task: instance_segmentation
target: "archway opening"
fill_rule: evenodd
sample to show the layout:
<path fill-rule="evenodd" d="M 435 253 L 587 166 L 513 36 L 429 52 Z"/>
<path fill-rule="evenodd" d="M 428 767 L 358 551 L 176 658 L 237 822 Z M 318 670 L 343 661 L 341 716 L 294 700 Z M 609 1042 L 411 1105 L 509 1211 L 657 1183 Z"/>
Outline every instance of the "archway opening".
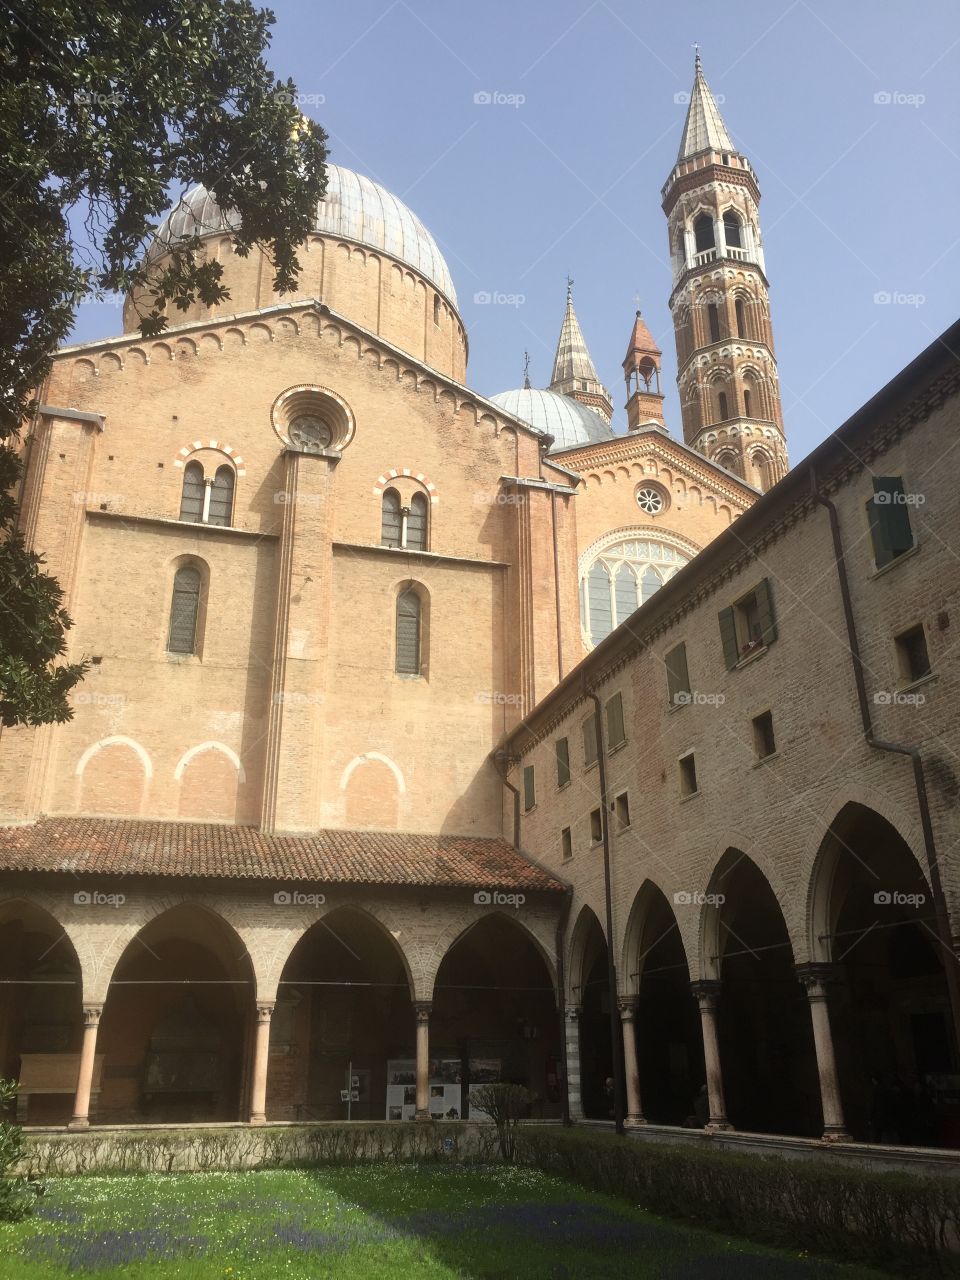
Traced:
<path fill-rule="evenodd" d="M 470 1092 L 483 1084 L 499 1082 L 523 1085 L 535 1096 L 529 1112 L 536 1117 L 558 1117 L 562 1110 L 563 1075 L 560 1025 L 554 983 L 541 952 L 520 924 L 495 912 L 482 918 L 451 946 L 441 963 L 436 979 L 431 1020 L 431 1092 L 459 1074 L 461 1117 L 470 1118 Z"/>
<path fill-rule="evenodd" d="M 651 1123 L 683 1126 L 696 1114 L 695 1097 L 704 1080 L 702 1040 L 697 1006 L 691 994 L 688 964 L 675 914 L 662 892 L 648 883 L 635 909 L 643 911 L 643 924 L 637 933 L 635 949 L 628 959 L 631 987 L 635 984 L 639 997 L 635 1023 L 643 1116 Z"/>
<path fill-rule="evenodd" d="M 409 980 L 401 953 L 386 929 L 366 913 L 352 908 L 339 908 L 322 916 L 299 940 L 283 968 L 271 1023 L 267 1103 L 268 1120 L 324 1120 L 402 1118 L 400 1114 L 391 1116 L 386 1100 L 393 1075 L 400 1075 L 409 1096 L 395 1103 L 411 1116 L 415 1108 L 414 1077 L 415 1027 Z"/>
<path fill-rule="evenodd" d="M 821 1103 L 809 1005 L 795 970 L 793 953 L 782 913 L 770 885 L 753 860 L 736 850 L 729 851 L 713 881 L 711 890 L 725 899 L 717 908 L 718 955 L 711 959 L 720 966 L 721 988 L 718 1015 L 718 1035 L 728 1115 L 734 1126 L 740 1130 L 819 1137 L 822 1133 Z"/>
<path fill-rule="evenodd" d="M 853 1136 L 862 1140 L 909 1145 L 960 1147 L 960 1082 L 941 947 L 937 936 L 930 887 L 908 845 L 888 821 L 867 807 L 851 803 L 839 814 L 821 848 L 821 882 L 814 906 L 818 944 L 834 962 L 837 985 L 829 992 L 831 1021 L 846 1123 Z"/>
<path fill-rule="evenodd" d="M 82 985 L 80 965 L 72 944 L 54 918 L 32 904 L 11 901 L 0 908 L 0 987 L 3 997 L 0 1021 L 0 1077 L 23 1081 L 25 1090 L 35 1086 L 38 1092 L 26 1092 L 18 1098 L 18 1119 L 31 1125 L 64 1124 L 72 1114 L 82 1034 Z"/>
<path fill-rule="evenodd" d="M 254 983 L 252 967 L 238 936 L 217 916 L 195 905 L 183 904 L 161 914 L 144 927 L 127 946 L 112 975 L 98 1035 L 98 1051 L 104 1055 L 103 1086 L 97 1118 L 108 1123 L 168 1123 L 242 1119 L 252 1021 Z"/>
<path fill-rule="evenodd" d="M 599 922 L 593 912 L 587 910 L 578 922 L 574 952 L 576 970 L 573 974 L 573 995 L 580 1005 L 580 1052 L 582 1103 L 585 1117 L 608 1120 L 614 1117 L 613 1065 L 611 1031 L 611 1005 L 607 943 Z"/>

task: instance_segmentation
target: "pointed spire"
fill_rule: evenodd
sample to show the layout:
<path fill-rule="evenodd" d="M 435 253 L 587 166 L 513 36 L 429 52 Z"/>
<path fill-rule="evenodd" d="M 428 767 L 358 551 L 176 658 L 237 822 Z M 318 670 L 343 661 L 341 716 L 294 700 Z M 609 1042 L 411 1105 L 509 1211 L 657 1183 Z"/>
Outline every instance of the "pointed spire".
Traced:
<path fill-rule="evenodd" d="M 677 159 L 679 161 L 707 150 L 732 152 L 736 150 L 720 114 L 718 107 L 704 76 L 698 49 L 695 56 L 695 78 L 689 101 L 685 124 Z"/>
<path fill-rule="evenodd" d="M 644 356 L 655 356 L 657 364 L 662 354 L 643 319 L 641 311 L 637 309 L 635 317 L 635 321 L 622 367 L 626 370 L 638 367 Z"/>
<path fill-rule="evenodd" d="M 609 422 L 613 414 L 612 400 L 600 381 L 589 352 L 574 309 L 572 294 L 573 279 L 567 276 L 566 309 L 557 346 L 549 390 L 561 394 L 567 395 L 596 410 Z"/>

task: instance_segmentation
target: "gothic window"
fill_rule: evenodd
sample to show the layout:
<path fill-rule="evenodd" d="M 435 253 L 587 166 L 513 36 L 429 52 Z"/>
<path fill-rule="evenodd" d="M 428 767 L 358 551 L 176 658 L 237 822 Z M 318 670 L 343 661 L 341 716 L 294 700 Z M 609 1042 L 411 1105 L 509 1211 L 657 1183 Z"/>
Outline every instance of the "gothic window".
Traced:
<path fill-rule="evenodd" d="M 421 616 L 422 610 L 420 596 L 413 587 L 404 590 L 397 596 L 396 613 L 396 647 L 395 670 L 398 674 L 421 675 Z"/>
<path fill-rule="evenodd" d="M 210 525 L 229 526 L 232 521 L 234 482 L 234 473 L 230 466 L 224 465 L 217 469 L 211 490 L 207 521 Z"/>
<path fill-rule="evenodd" d="M 722 391 L 718 394 L 719 418 L 720 421 L 725 421 L 728 417 L 728 401 L 726 393 Z"/>
<path fill-rule="evenodd" d="M 418 493 L 413 495 L 405 518 L 406 524 L 406 535 L 405 544 L 409 549 L 418 550 L 425 550 L 427 543 L 427 500 L 425 495 Z"/>
<path fill-rule="evenodd" d="M 402 544 L 402 524 L 401 501 L 398 493 L 392 489 L 387 489 L 382 496 L 381 545 L 399 548 Z"/>
<path fill-rule="evenodd" d="M 582 572 L 580 587 L 581 597 L 581 619 L 586 642 L 591 648 L 628 618 L 639 606 L 647 600 L 687 562 L 689 555 L 657 538 L 640 537 L 624 539 L 602 549 Z"/>
<path fill-rule="evenodd" d="M 204 501 L 204 476 L 203 467 L 195 461 L 187 464 L 184 469 L 184 473 L 179 520 L 187 522 L 199 522 L 202 517 Z"/>
<path fill-rule="evenodd" d="M 723 216 L 724 236 L 726 247 L 742 248 L 741 222 L 737 214 L 729 210 Z"/>
<path fill-rule="evenodd" d="M 739 337 L 743 338 L 748 336 L 747 332 L 744 302 L 742 298 L 738 297 L 735 301 L 735 312 L 737 333 Z"/>
<path fill-rule="evenodd" d="M 174 580 L 167 648 L 169 652 L 183 654 L 195 654 L 197 647 L 197 633 L 201 588 L 201 576 L 199 570 L 190 564 L 177 570 Z"/>
<path fill-rule="evenodd" d="M 720 328 L 718 306 L 714 303 L 709 303 L 707 309 L 710 337 L 710 342 L 716 342 L 720 340 Z"/>
<path fill-rule="evenodd" d="M 712 216 L 707 213 L 703 213 L 694 222 L 695 247 L 697 254 L 715 248 L 715 241 L 714 224 Z"/>

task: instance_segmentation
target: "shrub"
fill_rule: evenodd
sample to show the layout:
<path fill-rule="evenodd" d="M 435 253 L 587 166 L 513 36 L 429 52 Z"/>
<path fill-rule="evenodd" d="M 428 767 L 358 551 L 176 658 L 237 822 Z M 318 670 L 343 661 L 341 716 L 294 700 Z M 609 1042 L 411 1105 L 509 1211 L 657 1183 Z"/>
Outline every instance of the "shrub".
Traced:
<path fill-rule="evenodd" d="M 520 1120 L 529 1114 L 530 1106 L 537 1096 L 523 1086 L 506 1083 L 492 1083 L 476 1087 L 470 1099 L 472 1109 L 476 1108 L 490 1116 L 496 1128 L 503 1161 L 514 1162 L 516 1147 L 516 1131 Z"/>
<path fill-rule="evenodd" d="M 788 1159 L 559 1129 L 523 1127 L 516 1138 L 519 1160 L 597 1191 L 619 1196 L 645 1209 L 775 1245 L 872 1263 L 914 1275 L 960 1276 L 960 1177 L 881 1172 L 815 1159 Z"/>
<path fill-rule="evenodd" d="M 2 1110 L 8 1108 L 15 1099 L 18 1087 L 16 1082 L 0 1079 L 0 1221 L 17 1221 L 29 1215 L 33 1210 L 36 1201 L 43 1191 L 43 1184 L 34 1178 L 12 1174 L 12 1169 L 22 1158 L 24 1146 L 22 1129 L 2 1117 Z"/>

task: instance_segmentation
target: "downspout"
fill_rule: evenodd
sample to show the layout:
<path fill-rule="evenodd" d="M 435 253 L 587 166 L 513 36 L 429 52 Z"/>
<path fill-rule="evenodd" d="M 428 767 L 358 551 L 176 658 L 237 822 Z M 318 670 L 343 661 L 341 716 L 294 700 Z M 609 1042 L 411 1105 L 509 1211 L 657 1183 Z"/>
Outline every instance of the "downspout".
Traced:
<path fill-rule="evenodd" d="M 891 742 L 875 737 L 845 562 L 838 514 L 834 503 L 821 494 L 818 488 L 815 469 L 810 467 L 811 493 L 815 500 L 828 511 L 848 640 L 864 734 L 868 745 L 882 752 L 906 756 L 911 759 L 927 864 L 932 892 L 938 940 L 951 960 L 956 960 L 951 933 L 948 909 L 942 883 L 925 779 L 923 759 L 919 748 Z M 945 963 L 944 968 L 953 1025 L 955 1049 L 960 1060 L 960 974 L 957 963 Z"/>
<path fill-rule="evenodd" d="M 565 1127 L 571 1126 L 569 1099 L 569 1067 L 567 1045 L 564 948 L 566 928 L 572 901 L 572 887 L 568 887 L 565 896 L 563 909 L 557 923 L 555 939 L 559 1024 L 563 1069 L 563 1081 L 561 1090 L 562 1106 L 562 1122 Z"/>
<path fill-rule="evenodd" d="M 492 754 L 493 763 L 504 785 L 513 795 L 513 807 L 514 813 L 512 845 L 518 851 L 520 847 L 520 790 L 510 782 L 507 773 L 511 764 L 515 763 L 517 758 L 510 755 L 505 750 L 499 750 Z"/>
<path fill-rule="evenodd" d="M 562 610 L 560 584 L 560 564 L 557 523 L 557 491 L 551 490 L 551 499 L 553 552 L 555 583 L 556 629 L 558 683 L 562 680 L 564 673 L 562 627 Z"/>
<path fill-rule="evenodd" d="M 606 921 L 610 1026 L 614 1088 L 614 1117 L 616 1133 L 624 1136 L 624 1065 L 620 1042 L 620 1027 L 617 978 L 614 948 L 611 873 L 605 756 L 601 702 L 599 696 L 587 687 L 587 677 L 584 671 L 582 693 L 594 703 L 595 729 L 599 771 Z"/>

